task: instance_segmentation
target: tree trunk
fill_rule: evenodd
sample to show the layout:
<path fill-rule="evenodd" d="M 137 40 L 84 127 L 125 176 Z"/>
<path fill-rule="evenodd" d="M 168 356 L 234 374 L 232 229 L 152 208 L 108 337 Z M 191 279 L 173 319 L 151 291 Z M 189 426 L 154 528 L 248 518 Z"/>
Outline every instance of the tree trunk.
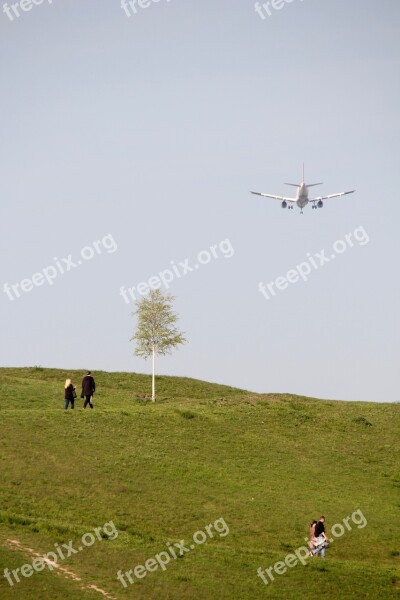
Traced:
<path fill-rule="evenodd" d="M 153 345 L 152 362 L 152 402 L 155 402 L 155 348 Z"/>

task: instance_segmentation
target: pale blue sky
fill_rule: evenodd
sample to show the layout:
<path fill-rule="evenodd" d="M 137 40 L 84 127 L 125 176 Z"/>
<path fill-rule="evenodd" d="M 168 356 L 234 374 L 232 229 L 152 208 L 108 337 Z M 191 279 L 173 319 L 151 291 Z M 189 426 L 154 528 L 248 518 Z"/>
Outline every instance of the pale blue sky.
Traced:
<path fill-rule="evenodd" d="M 250 0 L 158 1 L 128 18 L 117 0 L 47 1 L 11 21 L 0 7 L 1 143 L 0 170 L 1 218 L 1 366 L 34 366 L 150 372 L 150 363 L 133 357 L 129 341 L 136 323 L 118 290 L 133 286 L 188 258 L 193 266 L 198 252 L 228 239 L 235 253 L 228 259 L 222 255 L 170 284 L 188 344 L 157 364 L 161 373 L 196 377 L 262 392 L 289 392 L 325 398 L 398 401 L 397 368 L 399 357 L 399 119 L 400 5 L 397 0 L 303 0 L 294 0 L 262 21 Z M 368 234 L 369 244 L 354 246 L 316 272 L 266 300 L 258 290 L 259 282 L 269 283 L 324 248 L 330 257 L 333 243 L 360 227 Z M 283 194 L 294 192 L 282 182 L 299 180 L 304 160 L 308 182 L 324 181 L 317 194 L 357 188 L 355 195 L 327 202 L 323 210 L 283 211 L 278 202 L 250 195 L 250 189 Z M 69 256 L 76 262 L 82 249 L 109 234 L 112 244 L 81 265 L 10 300 L 3 284 L 14 285 Z"/>

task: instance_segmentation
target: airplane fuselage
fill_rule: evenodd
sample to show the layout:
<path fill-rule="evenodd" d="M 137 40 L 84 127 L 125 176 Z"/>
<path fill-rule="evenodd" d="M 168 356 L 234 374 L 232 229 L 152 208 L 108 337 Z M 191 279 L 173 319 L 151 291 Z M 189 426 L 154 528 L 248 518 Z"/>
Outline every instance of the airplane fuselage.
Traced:
<path fill-rule="evenodd" d="M 305 183 L 302 183 L 297 190 L 297 192 L 296 203 L 299 208 L 302 209 L 307 205 L 309 201 L 308 194 L 308 189 Z"/>

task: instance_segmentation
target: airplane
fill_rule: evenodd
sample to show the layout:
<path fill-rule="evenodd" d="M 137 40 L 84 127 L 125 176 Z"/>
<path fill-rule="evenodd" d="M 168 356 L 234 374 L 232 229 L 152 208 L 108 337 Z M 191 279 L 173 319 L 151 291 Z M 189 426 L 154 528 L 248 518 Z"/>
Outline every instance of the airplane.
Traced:
<path fill-rule="evenodd" d="M 296 204 L 301 210 L 300 214 L 303 214 L 303 209 L 309 202 L 312 203 L 312 209 L 323 208 L 323 200 L 329 199 L 350 194 L 356 192 L 353 190 L 324 196 L 320 196 L 310 199 L 308 195 L 309 193 L 308 188 L 322 184 L 323 183 L 306 184 L 304 177 L 304 165 L 303 163 L 302 176 L 302 182 L 299 184 L 285 183 L 285 185 L 296 187 L 297 189 L 296 197 L 294 198 L 269 194 L 265 193 L 253 192 L 250 193 L 270 198 L 280 200 L 282 208 L 293 209 L 293 205 Z"/>

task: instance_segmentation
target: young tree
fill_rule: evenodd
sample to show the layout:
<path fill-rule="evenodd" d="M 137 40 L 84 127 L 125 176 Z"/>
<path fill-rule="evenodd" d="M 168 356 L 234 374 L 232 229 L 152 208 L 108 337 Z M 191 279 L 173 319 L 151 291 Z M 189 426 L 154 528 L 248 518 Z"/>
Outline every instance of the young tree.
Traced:
<path fill-rule="evenodd" d="M 151 290 L 148 295 L 136 303 L 137 308 L 133 315 L 137 315 L 138 322 L 136 331 L 130 341 L 136 342 L 135 354 L 146 359 L 152 355 L 152 401 L 155 402 L 155 359 L 156 355 L 164 355 L 172 352 L 172 349 L 186 341 L 181 332 L 176 328 L 177 316 L 172 309 L 173 296 L 165 295 L 158 289 L 156 290 Z"/>

